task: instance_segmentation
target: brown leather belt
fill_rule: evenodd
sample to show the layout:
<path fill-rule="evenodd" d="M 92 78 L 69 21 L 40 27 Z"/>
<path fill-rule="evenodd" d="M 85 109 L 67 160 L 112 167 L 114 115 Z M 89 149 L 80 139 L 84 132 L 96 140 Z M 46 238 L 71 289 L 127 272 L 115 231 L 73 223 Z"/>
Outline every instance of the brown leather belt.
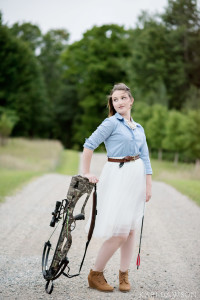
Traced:
<path fill-rule="evenodd" d="M 140 156 L 138 155 L 134 156 L 127 156 L 121 159 L 109 158 L 108 156 L 108 161 L 113 162 L 124 162 L 122 163 L 126 162 L 135 161 L 135 160 L 140 158 Z"/>

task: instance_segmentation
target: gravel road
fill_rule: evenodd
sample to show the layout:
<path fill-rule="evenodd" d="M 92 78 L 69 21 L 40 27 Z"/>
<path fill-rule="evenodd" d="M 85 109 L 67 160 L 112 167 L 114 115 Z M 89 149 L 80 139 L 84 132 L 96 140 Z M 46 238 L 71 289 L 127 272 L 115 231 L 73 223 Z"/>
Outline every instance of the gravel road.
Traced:
<path fill-rule="evenodd" d="M 104 293 L 88 288 L 87 276 L 94 262 L 98 250 L 103 240 L 93 238 L 90 243 L 81 275 L 71 279 L 62 276 L 56 281 L 54 290 L 51 295 L 47 295 L 44 288 L 45 283 L 41 271 L 41 259 L 44 243 L 48 238 L 52 230 L 49 226 L 51 215 L 56 201 L 65 198 L 71 177 L 54 174 L 47 174 L 31 182 L 14 196 L 7 198 L 6 202 L 0 205 L 0 218 L 1 222 L 0 235 L 0 299 L 78 299 L 179 299 L 200 299 L 200 208 L 187 197 L 183 195 L 165 183 L 153 181 L 152 199 L 146 204 L 143 233 L 141 256 L 141 264 L 139 270 L 136 269 L 136 260 L 139 242 L 139 232 L 137 233 L 135 249 L 129 272 L 132 288 L 130 292 L 125 294 L 118 291 L 119 253 L 119 249 L 108 263 L 105 269 L 105 276 L 108 282 L 116 287 L 113 293 Z M 87 236 L 84 231 L 83 223 L 72 233 L 73 247 L 69 253 L 70 265 L 72 274 L 77 272 L 81 261 Z M 106 159 L 105 155 L 95 153 L 92 163 L 92 171 L 98 175 Z M 88 218 L 92 202 L 90 198 L 86 210 L 86 218 Z"/>

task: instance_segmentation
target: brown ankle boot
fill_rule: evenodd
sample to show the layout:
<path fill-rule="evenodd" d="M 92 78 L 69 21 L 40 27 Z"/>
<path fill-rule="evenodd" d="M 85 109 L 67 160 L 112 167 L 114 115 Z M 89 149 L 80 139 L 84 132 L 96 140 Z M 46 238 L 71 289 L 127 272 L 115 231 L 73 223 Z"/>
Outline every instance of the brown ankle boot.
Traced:
<path fill-rule="evenodd" d="M 114 289 L 113 287 L 108 284 L 103 274 L 103 272 L 95 271 L 94 272 L 91 268 L 89 273 L 88 278 L 89 287 L 92 288 L 96 289 L 100 291 L 108 292 L 112 292 Z"/>
<path fill-rule="evenodd" d="M 119 290 L 123 292 L 127 292 L 130 291 L 131 285 L 130 287 L 130 283 L 128 279 L 128 270 L 124 272 L 123 273 L 120 269 L 119 272 Z"/>

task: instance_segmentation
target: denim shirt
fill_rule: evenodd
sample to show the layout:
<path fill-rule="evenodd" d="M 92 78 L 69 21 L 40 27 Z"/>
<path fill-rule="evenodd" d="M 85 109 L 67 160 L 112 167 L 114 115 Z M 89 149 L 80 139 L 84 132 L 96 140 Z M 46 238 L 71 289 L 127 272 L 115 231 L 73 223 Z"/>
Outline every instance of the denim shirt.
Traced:
<path fill-rule="evenodd" d="M 136 126 L 134 130 L 129 127 L 126 123 L 124 119 L 119 113 L 115 113 L 115 115 L 105 119 L 97 128 L 90 137 L 85 140 L 83 147 L 93 150 L 97 148 L 104 141 L 108 157 L 117 157 L 134 156 L 139 154 L 145 165 L 146 174 L 153 174 L 150 161 L 149 154 L 145 133 L 143 128 L 140 124 L 135 122 Z"/>

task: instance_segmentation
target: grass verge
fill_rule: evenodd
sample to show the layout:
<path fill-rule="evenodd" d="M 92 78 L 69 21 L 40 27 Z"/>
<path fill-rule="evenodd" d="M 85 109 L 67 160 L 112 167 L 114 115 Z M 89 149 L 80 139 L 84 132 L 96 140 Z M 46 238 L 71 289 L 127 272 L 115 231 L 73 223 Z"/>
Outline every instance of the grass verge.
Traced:
<path fill-rule="evenodd" d="M 200 187 L 199 180 L 180 180 L 176 179 L 178 180 L 167 180 L 165 181 L 174 187 L 182 193 L 186 195 L 196 202 L 200 207 Z"/>
<path fill-rule="evenodd" d="M 23 138 L 12 138 L 8 140 L 6 145 L 0 148 L 0 201 L 4 200 L 5 196 L 13 194 L 17 188 L 21 188 L 23 184 L 24 184 L 31 180 L 31 179 L 46 173 L 54 171 L 57 166 L 60 156 L 62 152 L 63 148 L 60 142 L 51 140 L 45 140 L 37 139 L 31 140 Z"/>
<path fill-rule="evenodd" d="M 4 200 L 6 196 L 11 195 L 14 193 L 30 180 L 49 172 L 55 172 L 66 175 L 74 175 L 78 173 L 79 159 L 79 155 L 77 151 L 69 150 L 64 150 L 60 142 L 49 140 L 32 140 L 21 138 L 11 138 L 5 146 L 0 148 L 0 203 Z"/>
<path fill-rule="evenodd" d="M 1 181 L 0 188 L 0 202 L 2 202 L 3 201 L 5 196 L 10 195 L 11 195 L 32 179 L 42 175 L 42 173 L 40 172 L 27 171 L 9 170 L 1 169 L 0 167 L 0 183 Z"/>
<path fill-rule="evenodd" d="M 79 160 L 79 154 L 77 151 L 73 150 L 63 150 L 61 154 L 60 161 L 55 171 L 58 173 L 66 175 L 74 175 L 78 174 Z"/>
<path fill-rule="evenodd" d="M 165 182 L 169 184 L 175 188 L 182 193 L 186 195 L 193 200 L 200 206 L 200 186 L 199 182 L 200 178 L 200 170 L 196 168 L 194 164 L 177 163 L 179 164 L 175 165 L 173 162 L 163 161 L 159 161 L 151 158 L 151 162 L 153 171 L 153 179 L 156 180 Z"/>

